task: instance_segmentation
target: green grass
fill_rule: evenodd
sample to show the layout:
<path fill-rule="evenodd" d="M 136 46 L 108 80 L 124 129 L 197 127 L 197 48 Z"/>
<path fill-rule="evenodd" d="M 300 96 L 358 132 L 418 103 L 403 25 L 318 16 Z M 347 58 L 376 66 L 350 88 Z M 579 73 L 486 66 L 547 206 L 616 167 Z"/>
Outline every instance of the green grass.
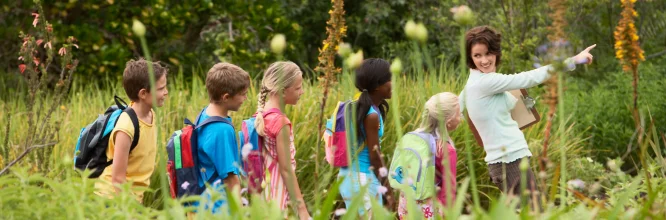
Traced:
<path fill-rule="evenodd" d="M 92 180 L 81 179 L 78 173 L 72 172 L 71 159 L 80 129 L 90 122 L 108 106 L 112 104 L 114 94 L 125 96 L 119 82 L 103 78 L 106 90 L 88 83 L 75 81 L 68 100 L 62 103 L 52 120 L 60 120 L 59 143 L 50 149 L 37 150 L 15 167 L 12 174 L 0 177 L 0 211 L 10 218 L 45 218 L 54 213 L 68 213 L 62 216 L 76 216 L 80 218 L 149 218 L 159 216 L 181 217 L 185 210 L 170 199 L 164 200 L 158 190 L 160 184 L 157 169 L 152 179 L 151 190 L 146 193 L 143 206 L 132 201 L 127 195 L 111 200 L 102 199 L 92 194 Z M 294 126 L 297 166 L 296 175 L 313 218 L 318 207 L 326 207 L 320 217 L 329 218 L 336 207 L 341 207 L 341 201 L 333 202 L 338 199 L 337 190 L 333 190 L 336 171 L 324 161 L 323 144 L 319 142 L 320 134 L 316 129 L 319 122 L 321 91 L 317 83 L 306 81 L 304 85 L 305 93 L 297 105 L 287 108 L 287 113 Z M 405 132 L 413 130 L 419 123 L 425 101 L 433 94 L 446 91 L 459 93 L 467 77 L 452 68 L 441 65 L 436 71 L 412 70 L 393 81 L 399 81 L 394 89 L 394 96 L 400 100 L 399 106 L 391 106 L 391 113 L 387 119 L 382 148 L 386 161 L 390 158 L 398 138 L 394 121 L 397 114 L 400 118 L 399 129 Z M 194 74 L 191 81 L 185 81 L 185 72 L 170 73 L 168 80 L 169 97 L 164 106 L 157 111 L 157 122 L 162 140 L 158 140 L 158 160 L 166 160 L 165 145 L 172 132 L 182 127 L 184 118 L 194 119 L 201 109 L 208 104 L 207 94 L 200 73 Z M 469 138 L 472 134 L 464 124 L 451 134 L 458 150 L 458 178 L 460 183 L 466 183 L 469 172 L 465 152 L 469 149 L 473 156 L 471 161 L 475 168 L 477 185 L 483 210 L 476 210 L 469 214 L 475 218 L 518 217 L 514 212 L 507 212 L 506 198 L 499 195 L 497 188 L 490 182 L 484 160 L 485 152 Z M 22 151 L 20 147 L 26 136 L 25 107 L 21 98 L 6 96 L 0 106 L 7 114 L 0 114 L 0 125 L 9 125 L 1 128 L 0 149 L 0 168 Z M 574 129 L 572 118 L 567 117 L 568 127 L 561 132 L 554 129 L 549 151 L 551 161 L 555 166 L 548 169 L 548 175 L 539 181 L 551 185 L 559 160 L 559 153 L 562 147 L 567 155 L 567 168 L 575 168 L 576 162 L 587 153 L 583 148 L 586 135 Z M 347 75 L 331 88 L 325 112 L 328 116 L 336 102 L 351 98 L 355 90 Z M 232 114 L 234 124 L 238 129 L 242 120 L 253 114 L 256 109 L 257 79 L 248 93 L 249 98 L 239 111 Z M 564 209 L 549 208 L 544 215 L 565 216 L 575 212 L 584 212 L 596 217 L 595 209 L 571 197 L 573 201 Z M 541 122 L 523 132 L 534 155 L 540 155 L 545 123 Z M 233 214 L 237 217 L 243 216 L 261 220 L 252 210 L 270 210 L 264 214 L 280 212 L 271 204 L 256 201 L 252 206 L 238 209 Z M 466 213 L 472 203 L 469 190 L 460 191 L 460 204 L 455 207 L 455 213 Z M 619 204 L 625 204 L 630 195 L 618 191 Z M 382 207 L 375 207 L 376 215 L 387 215 Z M 664 184 L 653 184 L 654 191 L 664 190 Z M 316 160 L 319 164 L 318 177 L 314 177 Z M 540 110 L 545 116 L 545 104 L 539 103 Z M 655 201 L 659 204 L 664 204 L 662 196 Z M 34 207 L 47 207 L 31 213 Z M 316 148 L 320 148 L 318 159 L 315 155 Z M 532 157 L 532 164 L 537 165 L 536 157 Z M 608 207 L 609 211 L 616 212 L 617 208 Z M 641 207 L 641 203 L 635 203 L 634 207 Z M 7 128 L 10 135 L 4 137 Z M 626 185 L 631 188 L 639 186 Z M 536 94 L 539 89 L 533 89 Z"/>

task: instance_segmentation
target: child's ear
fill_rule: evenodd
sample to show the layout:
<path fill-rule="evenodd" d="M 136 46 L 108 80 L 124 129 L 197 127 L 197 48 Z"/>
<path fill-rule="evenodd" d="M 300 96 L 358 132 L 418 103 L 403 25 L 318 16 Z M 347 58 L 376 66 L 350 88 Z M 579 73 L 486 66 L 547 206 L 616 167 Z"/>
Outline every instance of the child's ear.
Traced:
<path fill-rule="evenodd" d="M 233 97 L 228 93 L 224 93 L 226 94 L 222 95 L 221 100 L 225 102 L 231 99 Z"/>
<path fill-rule="evenodd" d="M 145 88 L 141 89 L 138 93 L 138 97 L 141 99 L 145 99 L 149 98 L 150 94 L 148 89 Z"/>

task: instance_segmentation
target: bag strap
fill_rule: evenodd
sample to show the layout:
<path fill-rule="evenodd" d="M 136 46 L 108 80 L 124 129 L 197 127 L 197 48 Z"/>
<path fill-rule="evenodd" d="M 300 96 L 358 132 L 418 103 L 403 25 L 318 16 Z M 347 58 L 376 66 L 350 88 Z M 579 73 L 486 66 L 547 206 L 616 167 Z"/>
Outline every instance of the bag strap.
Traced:
<path fill-rule="evenodd" d="M 195 129 L 202 127 L 209 124 L 217 122 L 221 122 L 232 126 L 233 127 L 232 123 L 229 120 L 229 119 L 218 116 L 211 116 L 203 121 L 203 122 L 196 124 Z"/>
<path fill-rule="evenodd" d="M 133 125 L 134 129 L 134 135 L 131 146 L 130 151 L 130 152 L 138 145 L 138 141 L 140 137 L 140 129 L 138 117 L 135 111 L 135 110 L 130 107 L 129 107 L 124 110 L 123 111 L 128 114 L 129 117 Z"/>
<path fill-rule="evenodd" d="M 432 134 L 425 132 L 410 132 L 407 134 L 412 134 L 417 136 L 421 138 L 427 142 L 430 148 L 431 156 L 434 158 L 436 154 L 437 150 L 436 139 Z M 433 158 L 433 164 L 435 160 Z"/>
<path fill-rule="evenodd" d="M 120 109 L 124 112 L 127 113 L 133 125 L 134 129 L 134 135 L 129 152 L 130 154 L 134 148 L 138 145 L 138 143 L 140 136 L 140 131 L 139 120 L 135 110 L 130 107 L 127 104 L 124 100 L 119 97 L 114 95 L 114 99 L 117 106 Z M 107 161 L 104 167 L 107 167 L 113 163 L 113 159 Z"/>
<path fill-rule="evenodd" d="M 468 114 L 466 103 L 467 99 L 467 93 L 466 89 L 463 89 L 463 104 L 462 109 L 464 117 L 467 122 L 468 126 L 472 132 L 475 139 L 477 143 L 478 144 L 482 147 L 484 147 L 483 142 L 480 135 L 473 122 L 469 116 L 469 112 Z"/>

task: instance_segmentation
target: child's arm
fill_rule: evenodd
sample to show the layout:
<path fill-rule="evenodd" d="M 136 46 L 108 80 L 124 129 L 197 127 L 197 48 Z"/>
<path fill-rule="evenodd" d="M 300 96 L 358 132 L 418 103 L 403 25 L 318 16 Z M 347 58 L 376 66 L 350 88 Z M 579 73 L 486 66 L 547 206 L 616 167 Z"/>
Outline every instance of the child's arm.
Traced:
<path fill-rule="evenodd" d="M 114 143 L 114 152 L 111 176 L 112 174 L 112 181 L 116 193 L 118 193 L 122 190 L 118 186 L 125 183 L 127 170 L 129 153 L 131 145 L 131 141 L 130 137 L 127 133 L 123 132 L 115 132 Z"/>
<path fill-rule="evenodd" d="M 226 187 L 228 191 L 228 193 L 234 193 L 236 198 L 241 198 L 239 194 L 236 192 L 240 192 L 240 180 L 238 176 L 234 173 L 228 173 L 228 175 L 223 181 L 223 182 Z M 239 191 L 234 190 L 237 186 Z"/>
<path fill-rule="evenodd" d="M 366 136 L 366 143 L 369 149 L 370 162 L 373 169 L 374 174 L 380 181 L 383 186 L 386 187 L 387 191 L 385 195 L 387 203 L 386 206 L 391 210 L 395 209 L 394 208 L 393 191 L 389 185 L 387 177 L 382 177 L 379 172 L 379 169 L 383 167 L 385 168 L 379 147 L 379 118 L 378 114 L 369 114 L 364 121 L 364 125 Z"/>
<path fill-rule="evenodd" d="M 290 149 L 290 134 L 288 126 L 283 126 L 280 130 L 277 136 L 277 152 L 278 162 L 280 173 L 285 182 L 292 198 L 295 198 L 298 203 L 298 213 L 300 219 L 307 219 L 310 217 L 301 192 L 294 170 L 292 169 Z"/>

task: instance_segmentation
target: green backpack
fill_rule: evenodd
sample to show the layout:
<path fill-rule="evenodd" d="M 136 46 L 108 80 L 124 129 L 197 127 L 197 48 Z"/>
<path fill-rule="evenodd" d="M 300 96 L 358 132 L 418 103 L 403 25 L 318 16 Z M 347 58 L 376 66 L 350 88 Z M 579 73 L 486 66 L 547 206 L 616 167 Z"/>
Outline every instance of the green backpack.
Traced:
<path fill-rule="evenodd" d="M 410 191 L 414 193 L 414 198 L 418 200 L 426 199 L 435 195 L 435 172 L 436 174 L 435 162 L 436 142 L 435 137 L 431 134 L 423 132 L 411 132 L 404 135 L 400 140 L 394 152 L 390 167 L 390 175 L 389 182 L 391 187 L 406 192 Z"/>

